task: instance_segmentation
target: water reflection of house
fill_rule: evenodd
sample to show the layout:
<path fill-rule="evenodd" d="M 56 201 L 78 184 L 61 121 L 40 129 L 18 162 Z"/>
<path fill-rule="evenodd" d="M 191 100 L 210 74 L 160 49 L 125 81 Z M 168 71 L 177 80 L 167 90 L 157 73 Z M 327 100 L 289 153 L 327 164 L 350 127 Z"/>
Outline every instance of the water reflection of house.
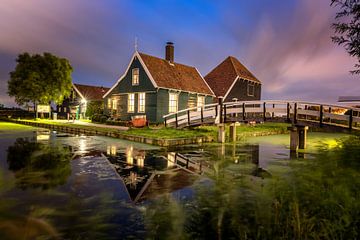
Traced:
<path fill-rule="evenodd" d="M 134 202 L 138 202 L 164 194 L 173 192 L 188 186 L 192 184 L 196 177 L 192 172 L 177 165 L 175 159 L 170 159 L 170 160 L 163 156 L 146 155 L 145 151 L 136 149 L 129 145 L 124 152 L 119 152 L 115 157 L 111 151 L 111 147 L 107 150 L 110 162 L 114 165 L 116 170 L 125 183 L 129 195 Z M 170 153 L 168 156 L 175 156 Z"/>
<path fill-rule="evenodd" d="M 94 86 L 78 84 L 73 84 L 70 96 L 64 100 L 62 104 L 57 106 L 57 113 L 59 118 L 68 118 L 72 113 L 76 119 L 85 118 L 86 109 L 88 104 L 91 102 L 99 102 L 102 106 L 102 96 L 110 89 L 100 86 Z"/>

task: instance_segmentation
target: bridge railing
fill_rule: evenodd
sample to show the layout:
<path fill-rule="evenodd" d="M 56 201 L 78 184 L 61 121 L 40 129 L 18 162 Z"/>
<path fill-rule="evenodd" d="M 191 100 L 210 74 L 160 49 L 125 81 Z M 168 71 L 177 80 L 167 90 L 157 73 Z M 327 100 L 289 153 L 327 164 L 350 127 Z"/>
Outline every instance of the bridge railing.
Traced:
<path fill-rule="evenodd" d="M 217 104 L 210 104 L 199 108 L 195 107 L 182 110 L 178 112 L 169 114 L 164 117 L 166 126 L 182 127 L 223 122 L 248 121 L 283 121 L 296 123 L 297 121 L 316 122 L 321 126 L 324 124 L 339 126 L 351 129 L 360 127 L 360 108 L 355 108 L 338 105 L 296 101 L 289 101 L 270 100 L 266 101 L 252 101 L 230 102 L 226 102 L 221 105 Z"/>
<path fill-rule="evenodd" d="M 166 126 L 173 126 L 177 127 L 182 126 L 189 126 L 196 123 L 198 124 L 207 123 L 211 123 L 215 119 L 218 114 L 219 108 L 218 109 L 218 104 L 214 103 L 216 104 L 208 104 L 201 107 L 193 107 L 178 111 L 178 112 L 168 114 L 164 116 L 163 115 L 165 127 Z"/>

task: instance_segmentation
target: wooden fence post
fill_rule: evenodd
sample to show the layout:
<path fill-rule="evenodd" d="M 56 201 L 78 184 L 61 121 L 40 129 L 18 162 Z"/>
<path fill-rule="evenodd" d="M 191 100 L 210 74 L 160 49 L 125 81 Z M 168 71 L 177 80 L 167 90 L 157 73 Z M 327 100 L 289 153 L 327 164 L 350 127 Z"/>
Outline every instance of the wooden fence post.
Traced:
<path fill-rule="evenodd" d="M 287 122 L 290 122 L 290 103 L 287 103 Z"/>
<path fill-rule="evenodd" d="M 203 123 L 203 113 L 204 109 L 202 105 L 201 110 L 201 123 Z"/>
<path fill-rule="evenodd" d="M 266 120 L 266 104 L 264 101 L 263 106 L 263 119 L 265 123 Z"/>
<path fill-rule="evenodd" d="M 187 116 L 188 122 L 188 126 L 190 126 L 190 110 L 187 110 Z"/>
<path fill-rule="evenodd" d="M 319 118 L 320 126 L 321 128 L 323 125 L 323 105 L 320 105 L 320 114 L 319 112 L 320 118 L 319 116 L 320 120 Z"/>
<path fill-rule="evenodd" d="M 297 103 L 295 103 L 294 106 L 294 110 L 293 123 L 296 124 L 297 122 Z"/>
<path fill-rule="evenodd" d="M 175 125 L 177 129 L 178 127 L 178 115 L 176 112 L 175 117 Z"/>
<path fill-rule="evenodd" d="M 350 109 L 349 114 L 350 114 L 349 117 L 349 130 L 352 130 L 353 120 L 353 109 Z"/>
<path fill-rule="evenodd" d="M 242 114 L 243 120 L 244 122 L 246 118 L 245 111 L 245 103 L 243 103 L 242 106 Z"/>

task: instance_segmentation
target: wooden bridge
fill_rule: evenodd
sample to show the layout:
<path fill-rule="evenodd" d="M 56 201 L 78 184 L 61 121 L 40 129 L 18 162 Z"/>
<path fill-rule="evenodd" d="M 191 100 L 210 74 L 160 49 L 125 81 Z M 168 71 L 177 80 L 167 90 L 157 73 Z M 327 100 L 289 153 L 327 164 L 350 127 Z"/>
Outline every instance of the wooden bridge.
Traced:
<path fill-rule="evenodd" d="M 268 101 L 253 101 L 231 102 L 208 104 L 201 107 L 194 107 L 178 111 L 164 116 L 164 125 L 170 127 L 181 128 L 232 122 L 287 122 L 295 124 L 302 123 L 310 125 L 316 125 L 321 127 L 325 125 L 337 127 L 350 130 L 355 129 L 360 129 L 360 108 L 356 108 L 338 105 L 317 103 L 296 101 L 286 101 L 270 100 Z"/>

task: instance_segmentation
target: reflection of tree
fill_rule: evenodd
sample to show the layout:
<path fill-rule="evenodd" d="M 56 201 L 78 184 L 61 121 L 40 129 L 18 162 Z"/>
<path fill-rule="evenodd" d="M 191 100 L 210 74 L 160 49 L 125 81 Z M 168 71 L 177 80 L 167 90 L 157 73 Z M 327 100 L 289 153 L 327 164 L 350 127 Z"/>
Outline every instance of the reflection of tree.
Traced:
<path fill-rule="evenodd" d="M 16 184 L 20 187 L 24 189 L 29 187 L 46 189 L 58 186 L 64 184 L 71 173 L 71 168 L 69 163 L 71 156 L 69 150 L 63 147 L 57 146 L 50 146 L 26 140 L 28 139 L 18 138 L 14 145 L 9 147 L 8 150 L 7 161 L 9 165 L 9 169 L 15 172 Z"/>

